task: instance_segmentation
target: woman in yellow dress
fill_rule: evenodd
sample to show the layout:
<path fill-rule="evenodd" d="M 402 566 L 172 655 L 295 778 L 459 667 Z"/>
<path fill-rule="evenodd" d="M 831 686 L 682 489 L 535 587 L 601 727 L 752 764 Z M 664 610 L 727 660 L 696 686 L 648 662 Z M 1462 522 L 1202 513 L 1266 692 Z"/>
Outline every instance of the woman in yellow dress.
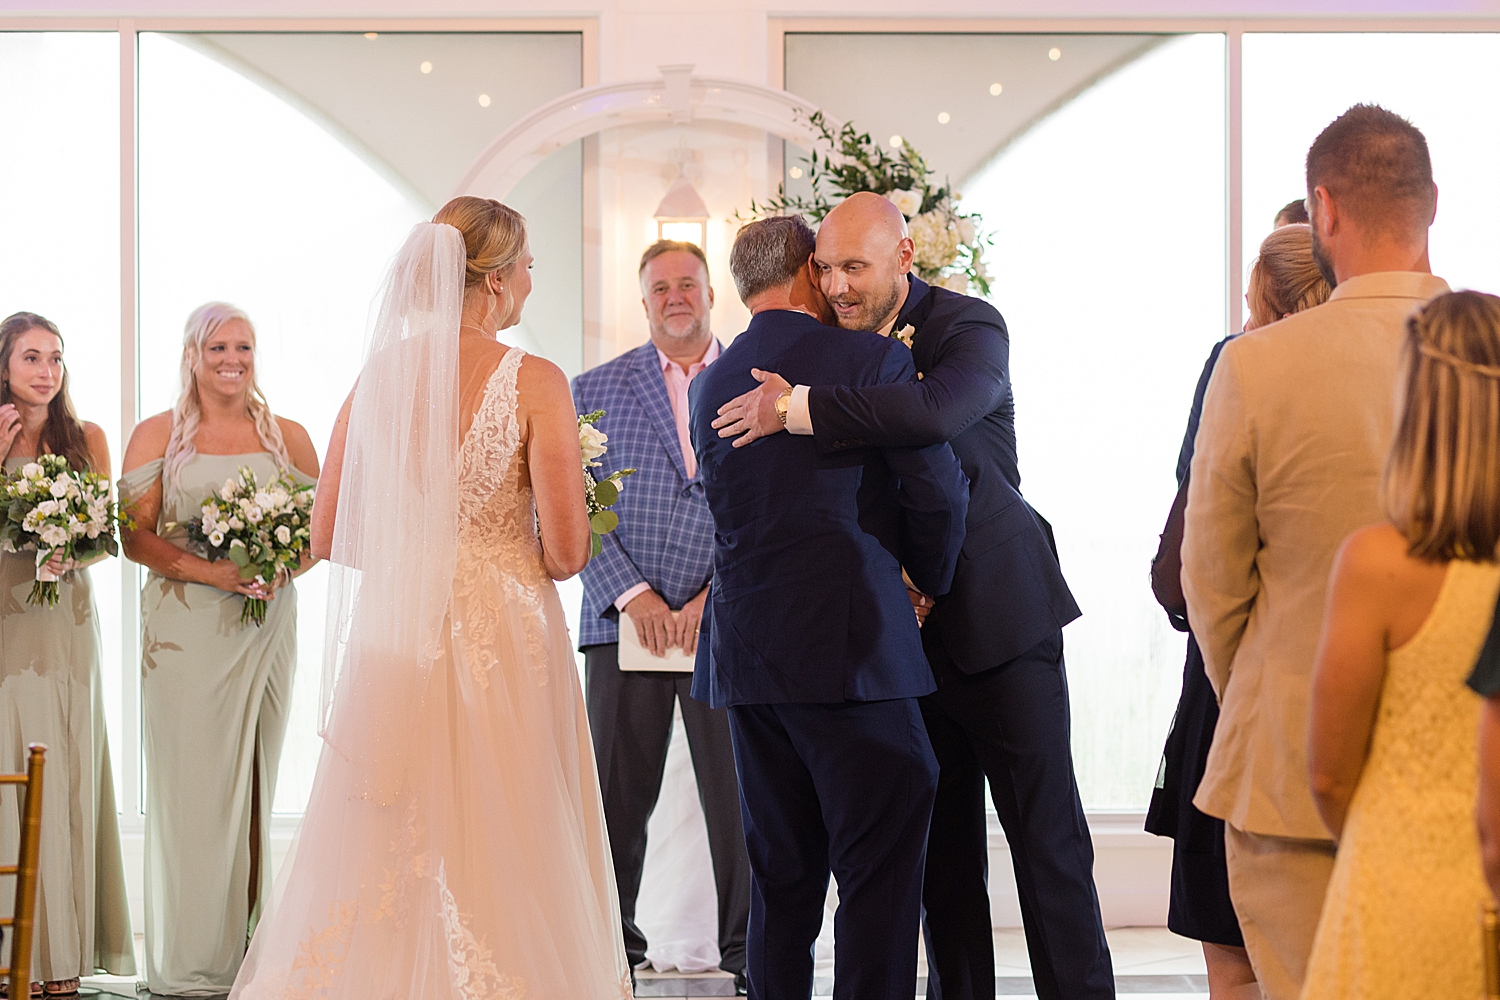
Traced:
<path fill-rule="evenodd" d="M 1338 843 L 1337 856 L 1304 985 L 1302 999 L 1454 1000 L 1482 995 L 1479 910 L 1491 896 L 1483 878 L 1474 814 L 1478 782 L 1476 745 L 1481 699 L 1464 684 L 1490 629 L 1500 584 L 1500 297 L 1457 291 L 1434 298 L 1409 320 L 1402 380 L 1403 402 L 1381 489 L 1389 522 L 1359 530 L 1346 540 L 1335 563 L 1314 680 L 1309 755 L 1312 787 L 1322 817 Z"/>

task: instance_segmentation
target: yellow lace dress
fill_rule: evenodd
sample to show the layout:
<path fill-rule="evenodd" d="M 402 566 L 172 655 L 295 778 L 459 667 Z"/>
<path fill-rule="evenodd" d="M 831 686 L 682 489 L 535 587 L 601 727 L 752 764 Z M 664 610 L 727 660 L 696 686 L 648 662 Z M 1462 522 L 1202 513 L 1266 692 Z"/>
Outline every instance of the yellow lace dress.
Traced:
<path fill-rule="evenodd" d="M 1500 586 L 1500 564 L 1452 561 L 1432 611 L 1413 639 L 1390 653 L 1369 754 L 1348 813 L 1302 993 L 1303 1000 L 1342 998 L 1406 1000 L 1467 1000 L 1481 996 L 1482 974 L 1479 911 L 1489 894 L 1483 878 L 1474 815 L 1477 786 L 1477 730 L 1481 699 L 1464 685 L 1490 628 Z"/>

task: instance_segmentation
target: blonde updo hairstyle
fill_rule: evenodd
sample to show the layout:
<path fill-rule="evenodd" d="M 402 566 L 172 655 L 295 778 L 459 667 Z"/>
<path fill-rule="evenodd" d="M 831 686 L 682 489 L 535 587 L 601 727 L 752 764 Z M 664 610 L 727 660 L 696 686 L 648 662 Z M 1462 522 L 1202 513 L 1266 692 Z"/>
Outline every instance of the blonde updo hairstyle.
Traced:
<path fill-rule="evenodd" d="M 193 310 L 186 323 L 180 366 L 180 395 L 173 410 L 172 427 L 163 462 L 162 481 L 180 489 L 180 471 L 196 453 L 194 441 L 201 417 L 201 407 L 196 378 L 196 367 L 210 338 L 227 323 L 235 320 L 244 321 L 255 344 L 255 331 L 250 319 L 242 310 L 223 302 L 209 302 Z M 247 409 L 254 422 L 259 438 L 266 450 L 271 453 L 280 469 L 288 469 L 290 462 L 279 426 L 255 378 L 252 374 L 247 399 Z"/>
<path fill-rule="evenodd" d="M 525 220 L 520 213 L 498 201 L 470 196 L 459 196 L 446 203 L 432 219 L 433 223 L 450 225 L 459 230 L 465 243 L 465 292 L 480 285 L 489 274 L 508 271 L 522 259 L 527 247 Z"/>
<path fill-rule="evenodd" d="M 1435 297 L 1408 320 L 1399 385 L 1401 398 L 1395 434 L 1381 483 L 1381 500 L 1389 521 L 1407 538 L 1411 556 L 1432 561 L 1496 559 L 1500 535 L 1500 297 L 1460 290 Z"/>
<path fill-rule="evenodd" d="M 1277 321 L 1288 315 L 1322 304 L 1328 300 L 1332 289 L 1321 273 L 1313 257 L 1311 228 L 1305 224 L 1291 224 L 1272 231 L 1262 243 L 1248 282 L 1249 306 L 1253 325 L 1258 328 Z"/>

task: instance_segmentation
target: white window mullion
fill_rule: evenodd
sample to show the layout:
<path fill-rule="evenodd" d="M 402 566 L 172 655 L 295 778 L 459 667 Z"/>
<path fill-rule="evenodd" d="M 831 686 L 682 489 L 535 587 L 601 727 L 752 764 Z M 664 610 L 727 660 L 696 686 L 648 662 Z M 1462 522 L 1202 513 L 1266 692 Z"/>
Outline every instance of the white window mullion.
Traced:
<path fill-rule="evenodd" d="M 138 418 L 137 305 L 138 288 L 137 233 L 137 35 L 133 19 L 119 21 L 120 113 L 119 117 L 120 195 L 120 429 L 121 455 Z M 122 743 L 118 758 L 122 766 L 124 795 L 119 807 L 126 818 L 141 815 L 142 791 L 139 645 L 139 567 L 122 556 L 118 561 L 122 576 L 121 595 L 121 697 Z"/>

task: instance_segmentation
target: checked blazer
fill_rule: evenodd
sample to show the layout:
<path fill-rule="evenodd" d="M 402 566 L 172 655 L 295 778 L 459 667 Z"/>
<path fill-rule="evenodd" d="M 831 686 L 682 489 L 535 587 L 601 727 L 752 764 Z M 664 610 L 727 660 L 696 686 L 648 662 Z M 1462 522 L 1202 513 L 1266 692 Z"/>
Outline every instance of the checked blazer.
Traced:
<path fill-rule="evenodd" d="M 617 530 L 603 537 L 603 551 L 589 562 L 581 574 L 584 587 L 579 646 L 618 642 L 616 598 L 637 584 L 646 581 L 675 611 L 705 588 L 712 575 L 714 528 L 700 476 L 688 478 L 666 384 L 656 347 L 649 342 L 574 378 L 571 387 L 578 412 L 607 411 L 597 426 L 608 436 L 608 450 L 595 474 L 600 478 L 618 469 L 635 468 L 638 472 L 624 480 L 620 499 L 613 508 L 621 520 Z"/>

